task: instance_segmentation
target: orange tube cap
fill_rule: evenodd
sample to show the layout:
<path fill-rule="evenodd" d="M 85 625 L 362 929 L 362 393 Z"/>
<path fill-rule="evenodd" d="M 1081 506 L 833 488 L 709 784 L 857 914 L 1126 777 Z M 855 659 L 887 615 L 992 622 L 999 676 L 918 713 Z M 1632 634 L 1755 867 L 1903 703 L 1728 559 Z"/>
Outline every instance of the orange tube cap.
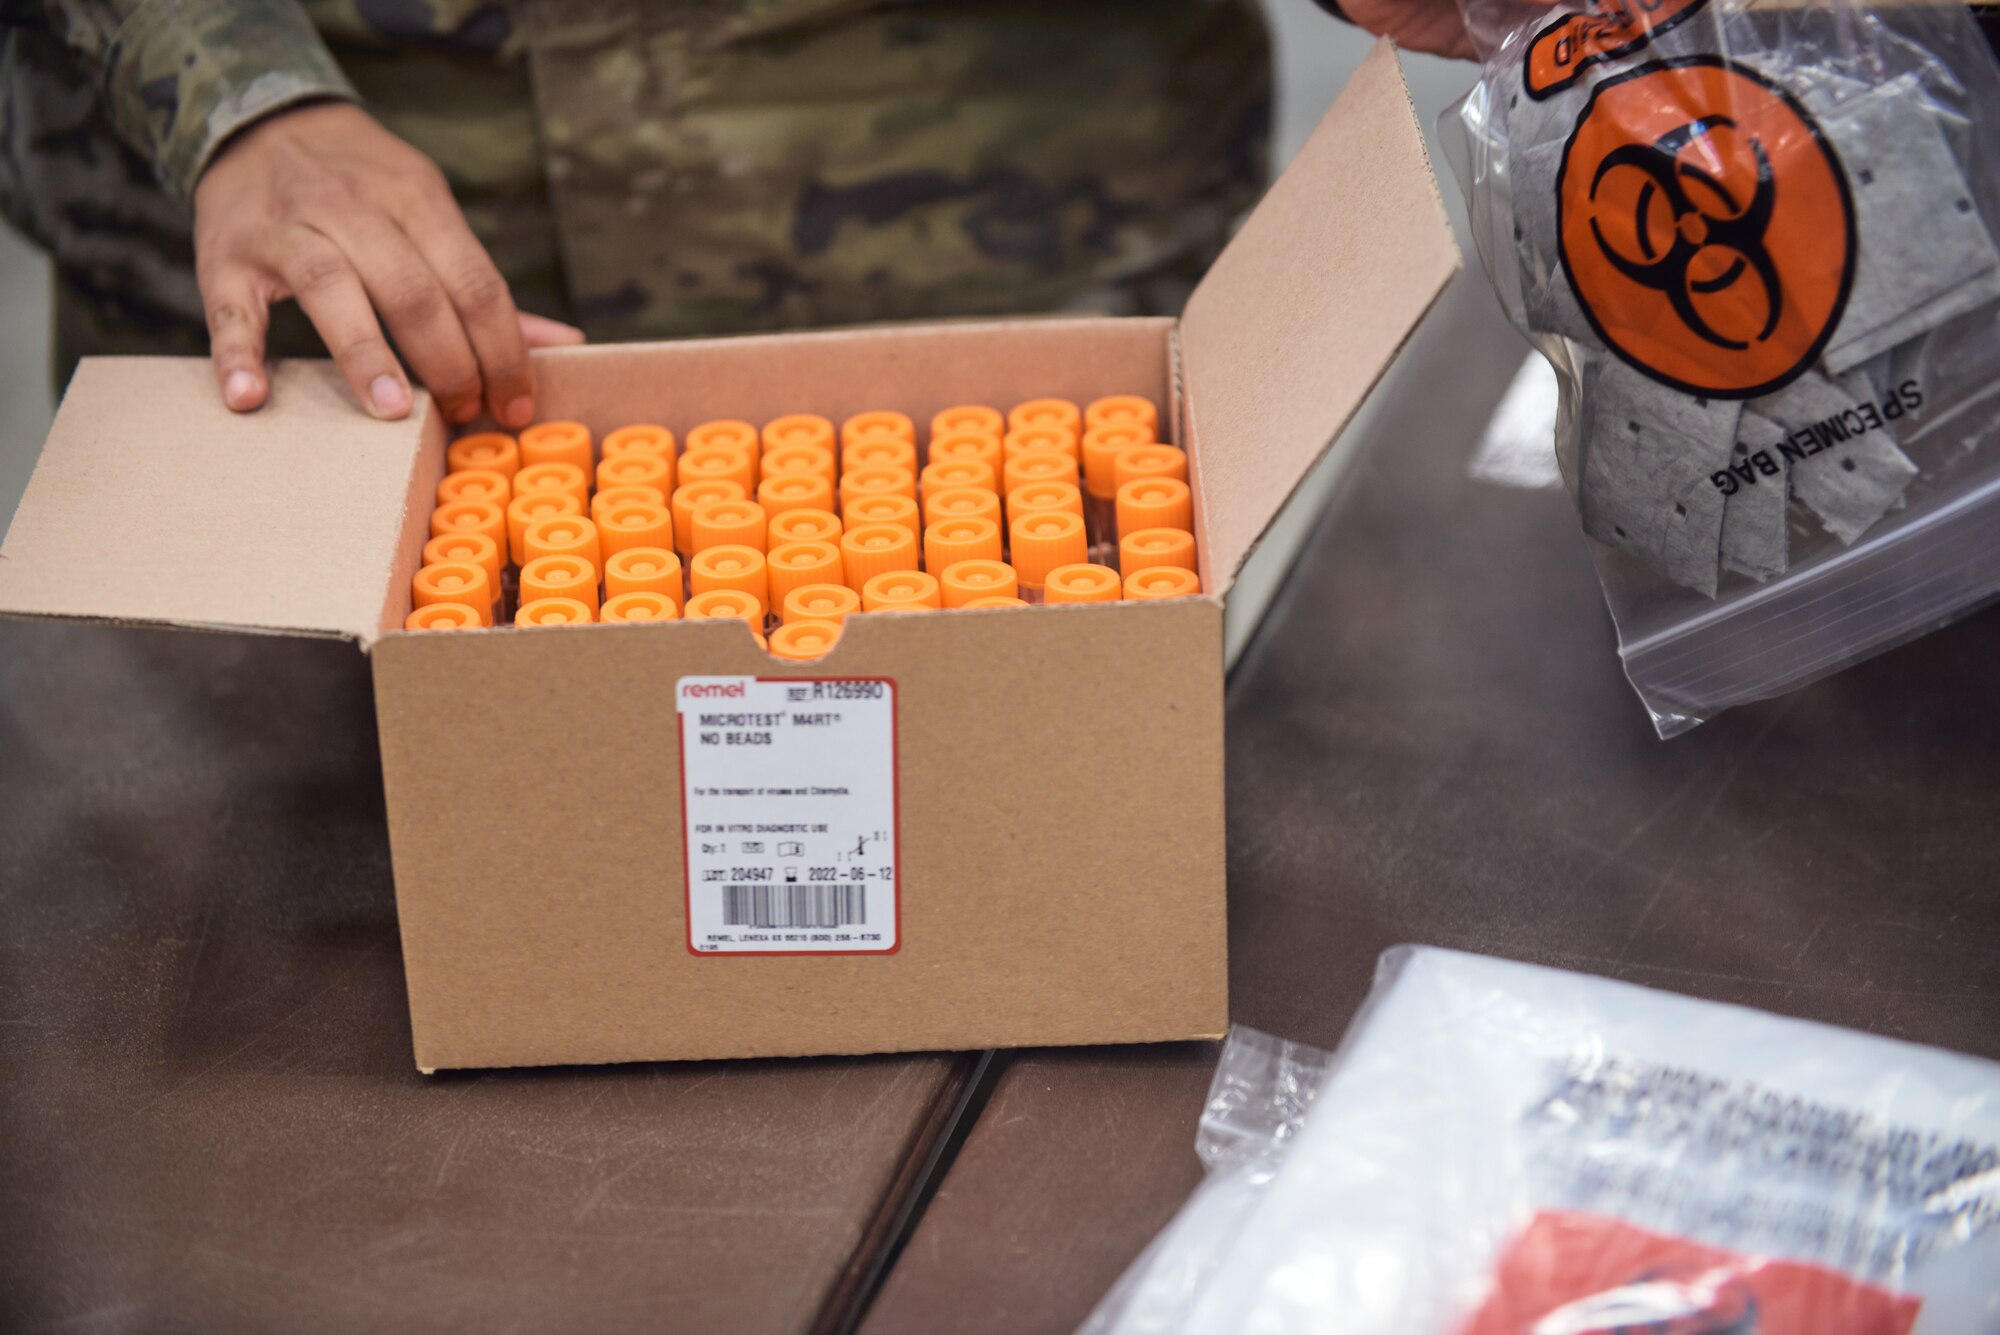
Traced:
<path fill-rule="evenodd" d="M 406 618 L 404 625 L 405 630 L 449 630 L 476 629 L 488 623 L 475 608 L 462 604 L 444 602 L 430 604 L 415 608 Z"/>
<path fill-rule="evenodd" d="M 939 578 L 944 606 L 950 608 L 970 606 L 982 600 L 998 597 L 1013 599 L 1018 597 L 1018 582 L 1013 566 L 999 560 L 974 559 L 957 562 L 944 568 Z"/>
<path fill-rule="evenodd" d="M 607 598 L 601 607 L 600 620 L 607 623 L 618 622 L 666 621 L 679 619 L 680 609 L 674 600 L 661 593 L 645 591 L 630 591 Z"/>
<path fill-rule="evenodd" d="M 781 610 L 783 619 L 787 624 L 801 620 L 814 619 L 841 622 L 849 615 L 861 611 L 860 595 L 844 585 L 827 583 L 801 586 L 787 594 Z"/>
<path fill-rule="evenodd" d="M 606 594 L 613 597 L 627 593 L 640 592 L 656 593 L 667 598 L 679 608 L 683 600 L 682 565 L 676 553 L 662 547 L 633 547 L 616 552 L 607 558 L 604 567 L 604 583 Z"/>
<path fill-rule="evenodd" d="M 1199 577 L 1192 571 L 1181 567 L 1161 565 L 1132 572 L 1124 577 L 1123 592 L 1127 600 L 1153 600 L 1183 597 L 1197 594 L 1201 591 Z"/>
<path fill-rule="evenodd" d="M 710 547 L 696 553 L 688 564 L 691 594 L 723 591 L 741 593 L 754 599 L 758 605 L 760 618 L 768 606 L 769 592 L 766 557 L 762 551 L 746 545 L 725 544 Z"/>
<path fill-rule="evenodd" d="M 587 474 L 593 465 L 592 437 L 588 427 L 577 421 L 557 420 L 537 424 L 524 429 L 519 436 L 520 457 L 523 467 L 550 462 L 562 462 L 571 464 Z"/>
<path fill-rule="evenodd" d="M 871 524 L 847 528 L 840 540 L 844 579 L 850 588 L 860 590 L 876 575 L 894 571 L 920 569 L 916 537 L 905 527 L 893 524 Z"/>
<path fill-rule="evenodd" d="M 544 598 L 556 597 L 573 599 L 587 606 L 594 613 L 599 604 L 597 573 L 592 563 L 573 555 L 551 555 L 531 559 L 522 566 L 520 577 L 520 598 L 523 605 Z"/>
<path fill-rule="evenodd" d="M 863 610 L 869 612 L 924 610 L 936 609 L 942 606 L 939 580 L 928 573 L 911 570 L 897 570 L 882 573 L 868 580 L 861 591 Z"/>
<path fill-rule="evenodd" d="M 1122 599 L 1122 584 L 1117 572 L 1106 566 L 1086 562 L 1060 566 L 1047 573 L 1044 589 L 1044 602 L 1051 604 L 1091 603 L 1117 601 Z"/>
<path fill-rule="evenodd" d="M 771 633 L 769 639 L 769 650 L 776 657 L 791 661 L 808 661 L 820 658 L 831 652 L 839 640 L 844 626 L 840 622 L 816 619 L 801 619 L 785 623 Z"/>
<path fill-rule="evenodd" d="M 999 524 L 989 516 L 943 518 L 926 528 L 924 536 L 924 565 L 931 572 L 942 572 L 959 562 L 980 560 L 997 563 L 1002 558 L 1003 542 Z"/>
<path fill-rule="evenodd" d="M 1116 528 L 1121 535 L 1148 528 L 1175 528 L 1191 531 L 1192 521 L 1191 493 L 1186 483 L 1169 477 L 1149 477 L 1132 480 L 1118 488 L 1116 503 Z"/>
<path fill-rule="evenodd" d="M 447 451 L 447 468 L 451 471 L 485 469 L 499 472 L 511 479 L 521 465 L 519 448 L 514 436 L 497 432 L 482 432 L 465 435 L 452 442 Z"/>
<path fill-rule="evenodd" d="M 1083 563 L 1087 561 L 1087 544 L 1084 521 L 1078 516 L 1062 511 L 1039 511 L 1020 516 L 1011 521 L 1009 529 L 1012 562 L 1021 585 L 1030 589 L 1042 587 L 1050 572 L 1061 566 Z"/>
<path fill-rule="evenodd" d="M 587 624 L 595 621 L 595 612 L 591 606 L 578 599 L 559 596 L 552 596 L 521 604 L 514 621 L 517 626 L 542 626 Z"/>

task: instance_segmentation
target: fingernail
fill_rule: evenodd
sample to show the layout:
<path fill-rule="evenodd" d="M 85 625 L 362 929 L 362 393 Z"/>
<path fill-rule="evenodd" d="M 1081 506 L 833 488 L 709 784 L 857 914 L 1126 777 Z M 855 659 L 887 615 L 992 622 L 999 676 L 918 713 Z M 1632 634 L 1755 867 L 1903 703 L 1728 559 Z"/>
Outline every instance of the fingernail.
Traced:
<path fill-rule="evenodd" d="M 233 408 L 246 408 L 254 396 L 257 388 L 257 378 L 250 372 L 243 370 L 237 370 L 228 374 L 225 381 L 224 394 L 226 403 Z"/>
<path fill-rule="evenodd" d="M 374 410 L 381 417 L 397 417 L 407 412 L 410 405 L 410 398 L 407 390 L 396 378 L 388 375 L 380 375 L 371 382 L 370 395 Z"/>
<path fill-rule="evenodd" d="M 510 401 L 505 408 L 505 420 L 508 425 L 518 428 L 527 426 L 533 420 L 534 406 L 533 400 L 526 396 L 520 396 Z"/>

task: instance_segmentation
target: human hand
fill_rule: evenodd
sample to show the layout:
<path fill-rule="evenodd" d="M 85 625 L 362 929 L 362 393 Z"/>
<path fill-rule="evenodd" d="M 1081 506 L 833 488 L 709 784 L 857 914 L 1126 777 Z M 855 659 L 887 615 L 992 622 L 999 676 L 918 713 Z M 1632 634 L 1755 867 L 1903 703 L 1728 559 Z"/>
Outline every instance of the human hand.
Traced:
<path fill-rule="evenodd" d="M 409 380 L 384 334 L 383 324 L 452 422 L 466 422 L 485 409 L 503 425 L 518 429 L 536 418 L 529 348 L 582 341 L 580 330 L 516 310 L 505 280 L 465 221 L 436 164 L 353 105 L 325 102 L 282 112 L 254 125 L 232 140 L 202 175 L 194 195 L 196 269 L 211 338 L 212 361 L 224 402 L 238 412 L 259 408 L 269 394 L 264 352 L 271 303 L 296 298 L 336 360 L 360 403 L 378 418 L 402 418 L 413 405 Z"/>

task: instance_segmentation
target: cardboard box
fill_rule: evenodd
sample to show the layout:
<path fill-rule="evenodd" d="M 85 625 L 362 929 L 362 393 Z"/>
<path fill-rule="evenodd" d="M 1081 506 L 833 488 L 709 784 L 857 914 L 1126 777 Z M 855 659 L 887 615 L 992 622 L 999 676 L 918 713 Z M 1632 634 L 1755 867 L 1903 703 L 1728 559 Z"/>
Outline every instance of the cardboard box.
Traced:
<path fill-rule="evenodd" d="M 680 432 L 703 419 L 896 407 L 921 420 L 949 404 L 1140 392 L 1163 404 L 1190 459 L 1204 596 L 1172 602 L 854 617 L 831 657 L 807 666 L 767 658 L 735 623 L 679 623 L 413 634 L 400 630 L 449 433 L 426 399 L 405 423 L 376 423 L 357 411 L 328 363 L 277 366 L 270 406 L 248 417 L 225 411 L 204 360 L 111 358 L 85 362 L 71 386 L 0 557 L 0 612 L 348 639 L 371 656 L 416 1060 L 421 1069 L 1165 1040 L 1220 1036 L 1226 1026 L 1222 595 L 1286 497 L 1352 413 L 1460 261 L 1393 51 L 1378 48 L 1194 295 L 1181 319 L 1047 319 L 584 348 L 538 356 L 542 416 L 581 419 L 600 434 L 630 421 L 660 421 Z M 705 956 L 689 947 L 677 682 L 730 674 L 893 681 L 898 923 L 893 953 Z"/>

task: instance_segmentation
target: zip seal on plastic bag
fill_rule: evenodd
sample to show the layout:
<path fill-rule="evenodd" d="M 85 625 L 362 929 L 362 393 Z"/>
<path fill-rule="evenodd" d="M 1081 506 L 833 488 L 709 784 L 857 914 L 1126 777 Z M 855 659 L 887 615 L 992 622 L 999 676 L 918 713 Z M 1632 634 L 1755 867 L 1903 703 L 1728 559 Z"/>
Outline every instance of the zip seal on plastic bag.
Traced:
<path fill-rule="evenodd" d="M 1556 450 L 1616 622 L 1624 668 L 1664 737 L 1734 705 L 1783 693 L 1925 632 L 2000 596 L 2000 69 L 1964 7 L 1916 0 L 1869 5 L 1837 0 L 1616 0 L 1535 10 L 1511 0 L 1462 0 L 1468 27 L 1484 53 L 1481 81 L 1441 125 L 1487 270 L 1508 314 L 1555 366 L 1563 389 Z"/>

